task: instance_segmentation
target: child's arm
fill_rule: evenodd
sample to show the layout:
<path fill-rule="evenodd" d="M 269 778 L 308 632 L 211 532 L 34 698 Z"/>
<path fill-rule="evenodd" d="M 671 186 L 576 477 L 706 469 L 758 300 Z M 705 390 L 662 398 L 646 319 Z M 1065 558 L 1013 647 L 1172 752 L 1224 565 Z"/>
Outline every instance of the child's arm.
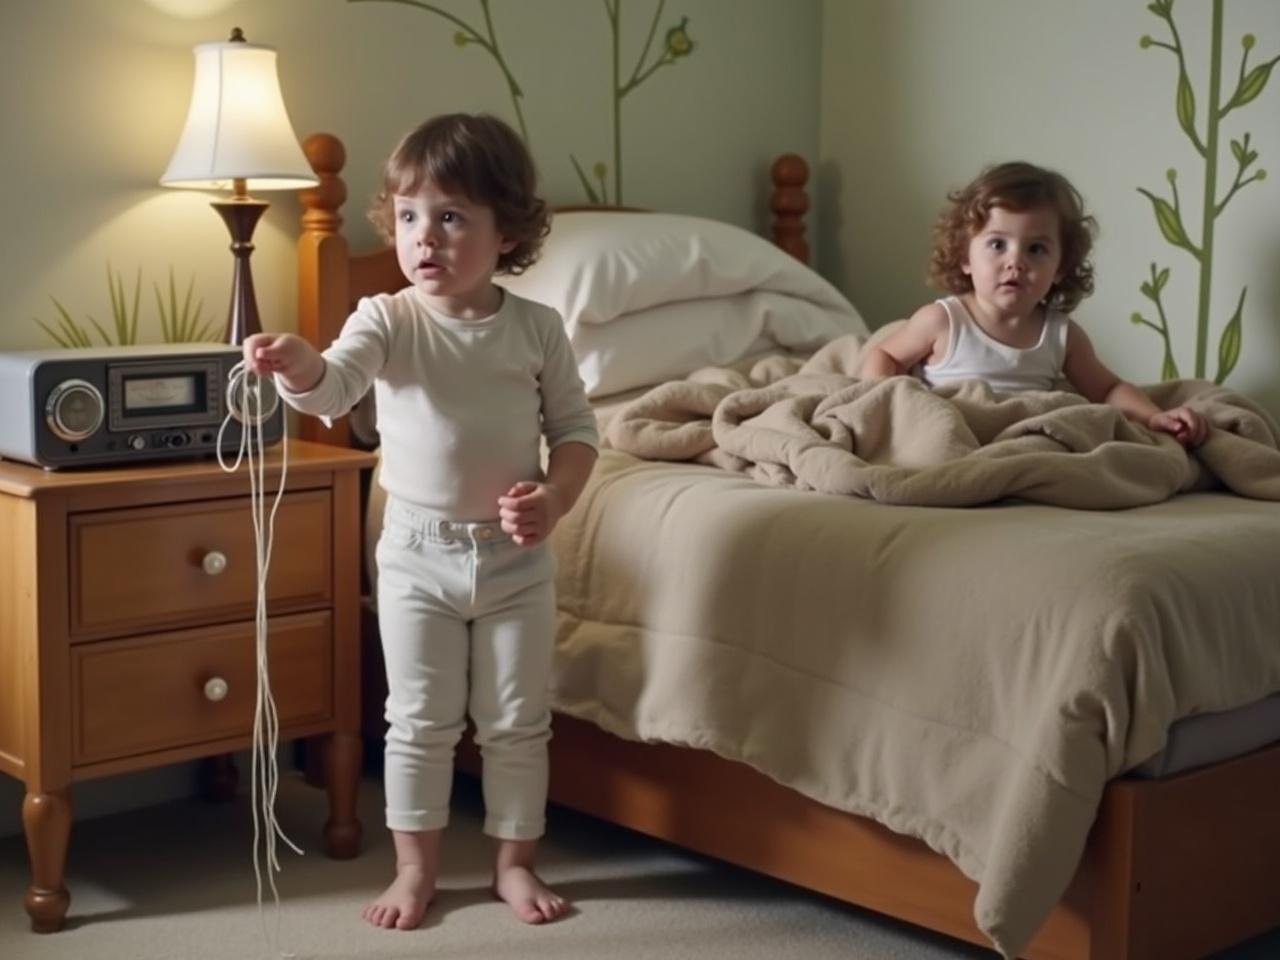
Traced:
<path fill-rule="evenodd" d="M 595 416 L 586 397 L 573 352 L 558 313 L 540 309 L 533 314 L 544 327 L 544 354 L 539 386 L 542 397 L 542 432 L 550 449 L 545 482 L 520 481 L 497 501 L 502 527 L 520 545 L 534 545 L 549 536 L 557 522 L 575 503 L 588 479 L 597 457 L 598 433 Z"/>
<path fill-rule="evenodd" d="M 1118 409 L 1128 418 L 1153 430 L 1169 433 L 1186 446 L 1195 448 L 1207 438 L 1208 425 L 1201 415 L 1184 406 L 1164 411 L 1134 386 L 1118 377 L 1099 360 L 1087 334 L 1073 321 L 1069 321 L 1063 373 L 1078 392 L 1094 403 L 1105 403 Z"/>
<path fill-rule="evenodd" d="M 568 512 L 577 501 L 591 473 L 598 456 L 596 448 L 582 442 L 570 441 L 561 444 L 550 451 L 546 484 L 555 489 L 561 516 Z"/>
<path fill-rule="evenodd" d="M 865 379 L 895 376 L 909 372 L 917 363 L 933 355 L 938 342 L 950 340 L 950 322 L 944 308 L 939 303 L 930 303 L 917 310 L 902 327 L 879 344 L 866 350 L 860 366 L 859 377 Z"/>
<path fill-rule="evenodd" d="M 338 338 L 321 354 L 306 340 L 294 334 L 255 334 L 246 339 L 243 348 L 245 367 L 249 372 L 261 375 L 276 374 L 280 397 L 296 409 L 328 420 L 344 415 L 363 397 L 386 362 L 389 347 L 388 324 L 385 308 L 365 299 L 346 322 Z"/>

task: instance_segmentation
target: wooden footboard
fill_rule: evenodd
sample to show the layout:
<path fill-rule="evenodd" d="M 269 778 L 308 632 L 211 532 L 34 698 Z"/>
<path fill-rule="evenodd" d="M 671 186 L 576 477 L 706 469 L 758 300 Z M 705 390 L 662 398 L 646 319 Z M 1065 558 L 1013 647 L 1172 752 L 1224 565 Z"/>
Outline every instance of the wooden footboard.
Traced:
<path fill-rule="evenodd" d="M 1094 958 L 1132 957 L 1136 960 L 1177 960 L 1197 958 L 1280 926 L 1280 743 L 1250 754 L 1161 781 L 1121 780 L 1110 785 L 1091 837 L 1085 867 L 1092 888 Z"/>

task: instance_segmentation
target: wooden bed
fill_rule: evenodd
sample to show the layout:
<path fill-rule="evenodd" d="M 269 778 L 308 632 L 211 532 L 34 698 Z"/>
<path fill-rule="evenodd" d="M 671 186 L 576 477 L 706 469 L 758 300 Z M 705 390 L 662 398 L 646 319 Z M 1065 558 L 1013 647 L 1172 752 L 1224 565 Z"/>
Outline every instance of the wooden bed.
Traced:
<path fill-rule="evenodd" d="M 556 715 L 551 746 L 551 801 L 644 833 L 954 937 L 987 946 L 971 915 L 977 885 L 920 841 L 894 833 L 876 823 L 817 803 L 746 766 L 702 750 L 624 741 L 582 721 Z M 1280 743 L 1241 757 L 1162 780 L 1119 779 L 1108 786 L 1077 877 L 1022 956 L 1039 960 L 1191 960 L 1280 926 L 1280 818 L 1274 814 L 1280 791 Z M 303 145 L 321 185 L 300 194 L 305 209 L 299 246 L 299 333 L 321 349 L 334 340 L 357 297 L 405 286 L 391 249 L 353 256 L 340 230 L 346 190 L 340 175 L 346 154 L 337 138 L 317 133 Z M 803 261 L 807 259 L 804 226 L 806 165 L 791 155 L 772 165 L 773 241 Z M 384 694 L 375 625 L 370 617 L 366 633 L 366 714 L 375 733 L 382 729 L 377 709 Z M 328 427 L 305 417 L 299 431 L 304 438 L 348 447 L 352 442 L 345 420 Z M 461 766 L 475 765 L 475 757 L 463 756 Z"/>

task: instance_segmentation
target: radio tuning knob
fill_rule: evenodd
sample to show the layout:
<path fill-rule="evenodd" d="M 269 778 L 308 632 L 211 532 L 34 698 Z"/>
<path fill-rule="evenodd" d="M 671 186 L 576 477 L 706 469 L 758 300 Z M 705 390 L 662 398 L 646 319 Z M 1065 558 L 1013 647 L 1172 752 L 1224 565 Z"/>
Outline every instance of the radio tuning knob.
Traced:
<path fill-rule="evenodd" d="M 225 679 L 221 677 L 215 676 L 207 681 L 204 685 L 203 689 L 204 695 L 209 702 L 219 702 L 226 698 L 229 691 L 229 686 Z"/>
<path fill-rule="evenodd" d="M 50 391 L 45 404 L 46 423 L 53 434 L 63 441 L 74 443 L 84 440 L 96 432 L 103 421 L 105 408 L 101 392 L 93 384 L 81 379 L 69 379 L 59 383 Z"/>

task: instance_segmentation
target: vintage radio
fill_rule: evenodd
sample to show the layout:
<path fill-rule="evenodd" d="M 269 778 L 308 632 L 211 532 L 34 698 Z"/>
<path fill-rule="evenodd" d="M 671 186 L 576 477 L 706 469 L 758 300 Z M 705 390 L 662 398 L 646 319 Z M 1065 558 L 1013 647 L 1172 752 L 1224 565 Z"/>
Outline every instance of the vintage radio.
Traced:
<path fill-rule="evenodd" d="M 233 454 L 240 446 L 243 424 L 239 421 L 243 389 L 250 389 L 250 411 L 256 411 L 257 377 L 229 382 L 229 375 L 242 356 L 240 348 L 225 344 L 181 344 L 0 352 L 0 457 L 33 463 L 49 469 L 207 456 L 216 453 L 220 427 L 229 413 L 232 417 L 222 435 L 222 449 Z M 261 406 L 264 441 L 275 444 L 283 434 L 283 408 L 270 380 L 263 380 Z"/>

